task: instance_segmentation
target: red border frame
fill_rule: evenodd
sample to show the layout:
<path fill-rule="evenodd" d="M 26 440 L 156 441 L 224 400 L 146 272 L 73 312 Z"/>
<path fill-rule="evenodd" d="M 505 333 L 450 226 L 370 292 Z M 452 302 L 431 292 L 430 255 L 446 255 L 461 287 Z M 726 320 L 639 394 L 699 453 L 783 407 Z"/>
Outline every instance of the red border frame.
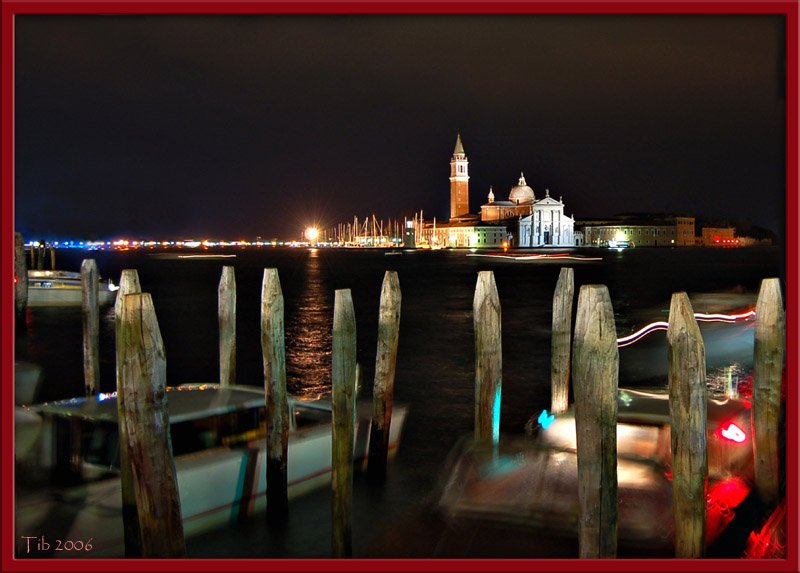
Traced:
<path fill-rule="evenodd" d="M 344 2 L 330 1 L 265 3 L 258 1 L 183 0 L 166 2 L 105 0 L 74 2 L 67 0 L 40 2 L 29 0 L 3 1 L 0 28 L 2 36 L 2 166 L 0 202 L 0 263 L 2 267 L 0 293 L 0 360 L 1 400 L 3 412 L 13 400 L 12 390 L 14 345 L 13 280 L 14 180 L 14 89 L 14 16 L 18 14 L 422 14 L 758 14 L 784 15 L 786 19 L 786 276 L 787 346 L 786 458 L 787 483 L 787 560 L 777 561 L 721 560 L 684 561 L 672 560 L 495 560 L 473 559 L 346 560 L 310 559 L 286 560 L 193 560 L 13 560 L 13 511 L 3 511 L 0 523 L 1 571 L 165 571 L 373 571 L 545 571 L 678 571 L 798 571 L 798 418 L 798 257 L 800 214 L 798 210 L 798 0 L 767 2 L 606 2 L 602 0 L 554 2 Z M 2 414 L 0 428 L 2 439 L 2 499 L 6 508 L 13 508 L 13 418 Z"/>

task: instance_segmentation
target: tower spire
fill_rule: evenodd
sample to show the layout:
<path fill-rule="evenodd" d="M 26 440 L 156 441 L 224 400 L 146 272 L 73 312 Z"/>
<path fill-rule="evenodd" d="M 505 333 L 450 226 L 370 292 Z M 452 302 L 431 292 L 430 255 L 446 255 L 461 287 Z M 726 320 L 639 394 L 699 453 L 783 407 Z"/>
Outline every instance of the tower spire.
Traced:
<path fill-rule="evenodd" d="M 458 131 L 457 134 L 457 138 L 454 150 L 453 155 L 465 155 L 465 153 L 461 139 L 460 135 L 460 131 Z"/>

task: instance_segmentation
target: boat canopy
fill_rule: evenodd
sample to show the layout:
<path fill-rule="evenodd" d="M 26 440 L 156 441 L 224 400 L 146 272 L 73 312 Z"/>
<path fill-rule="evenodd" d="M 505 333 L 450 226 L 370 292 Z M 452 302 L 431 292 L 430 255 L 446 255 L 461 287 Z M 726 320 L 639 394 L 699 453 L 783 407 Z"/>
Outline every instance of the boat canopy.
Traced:
<path fill-rule="evenodd" d="M 243 386 L 233 386 L 221 387 L 217 384 L 189 384 L 167 388 L 167 405 L 171 424 L 222 414 L 261 407 L 265 404 L 264 391 L 258 388 Z M 30 409 L 47 416 L 82 419 L 89 421 L 100 421 L 117 422 L 118 414 L 116 392 L 112 393 L 100 393 L 94 396 L 74 398 L 35 405 Z"/>

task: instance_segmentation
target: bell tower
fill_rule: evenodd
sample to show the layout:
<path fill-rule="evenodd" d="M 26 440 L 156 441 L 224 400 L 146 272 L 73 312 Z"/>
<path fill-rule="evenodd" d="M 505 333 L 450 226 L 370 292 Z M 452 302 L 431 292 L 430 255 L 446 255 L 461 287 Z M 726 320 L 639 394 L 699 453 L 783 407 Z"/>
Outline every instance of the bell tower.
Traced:
<path fill-rule="evenodd" d="M 454 151 L 450 164 L 450 175 L 451 211 L 450 215 L 451 219 L 464 215 L 469 213 L 468 177 L 468 161 L 460 137 L 460 133 L 458 133 Z"/>

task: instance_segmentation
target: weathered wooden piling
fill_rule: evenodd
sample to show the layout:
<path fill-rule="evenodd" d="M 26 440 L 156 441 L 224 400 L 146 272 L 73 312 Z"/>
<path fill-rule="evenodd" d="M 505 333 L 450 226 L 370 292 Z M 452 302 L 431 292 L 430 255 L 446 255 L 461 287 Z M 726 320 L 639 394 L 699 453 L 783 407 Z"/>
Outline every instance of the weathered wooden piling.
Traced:
<path fill-rule="evenodd" d="M 355 417 L 356 324 L 351 292 L 349 289 L 335 290 L 332 351 L 332 401 L 333 417 L 332 440 L 332 552 L 334 557 L 352 557 L 352 529 L 351 525 L 353 469 L 353 450 Z"/>
<path fill-rule="evenodd" d="M 668 373 L 672 459 L 672 499 L 675 528 L 675 558 L 702 558 L 705 552 L 706 496 L 708 474 L 706 432 L 707 408 L 706 367 L 704 344 L 688 295 L 684 292 L 672 294 L 667 335 L 669 368 Z"/>
<path fill-rule="evenodd" d="M 618 372 L 619 360 L 613 311 L 607 286 L 601 285 L 583 285 L 579 292 L 574 339 L 572 366 L 573 389 L 575 398 L 575 416 L 577 447 L 579 513 L 579 557 L 584 558 L 615 558 L 617 549 L 617 464 L 616 449 Z"/>
<path fill-rule="evenodd" d="M 499 431 L 502 379 L 501 310 L 498 293 L 492 271 L 479 271 L 473 303 L 475 342 L 475 440 L 490 441 L 497 444 L 499 440 Z"/>
<path fill-rule="evenodd" d="M 24 250 L 24 240 L 21 233 L 15 233 L 14 269 L 15 277 L 15 314 L 18 325 L 22 324 L 27 306 L 28 298 L 28 279 L 26 261 Z"/>
<path fill-rule="evenodd" d="M 115 315 L 115 319 L 118 323 L 121 314 L 124 294 L 132 294 L 141 293 L 141 287 L 137 269 L 123 269 L 120 276 L 119 288 L 115 302 L 115 307 L 114 311 Z"/>
<path fill-rule="evenodd" d="M 29 268 L 32 270 L 36 269 L 36 247 L 32 244 L 31 244 L 29 252 L 30 258 L 30 263 Z"/>
<path fill-rule="evenodd" d="M 50 264 L 51 270 L 55 271 L 56 269 L 56 254 L 54 246 L 52 244 L 48 244 L 49 251 L 50 257 Z"/>
<path fill-rule="evenodd" d="M 233 266 L 223 266 L 222 273 L 218 288 L 218 309 L 220 374 L 219 385 L 224 386 L 236 384 L 236 290 L 235 272 Z"/>
<path fill-rule="evenodd" d="M 140 555 L 145 558 L 177 558 L 186 556 L 177 478 L 173 459 L 167 405 L 165 352 L 151 296 L 147 293 L 124 295 L 119 323 L 116 324 L 117 353 L 120 369 L 119 385 L 117 398 L 120 435 L 125 437 L 119 447 L 128 451 L 122 459 L 130 467 L 121 473 L 121 479 L 134 481 L 131 488 L 135 493 L 139 528 Z"/>
<path fill-rule="evenodd" d="M 97 393 L 99 381 L 99 282 L 97 267 L 94 259 L 83 259 L 81 266 L 83 332 L 83 355 L 85 390 L 86 395 L 90 396 Z"/>
<path fill-rule="evenodd" d="M 123 475 L 121 479 L 123 520 L 125 545 L 125 557 L 130 558 L 141 557 L 141 542 L 139 532 L 139 522 L 135 496 L 133 478 L 130 474 L 131 468 L 128 458 L 128 449 L 120 446 L 120 470 Z M 122 313 L 124 295 L 141 293 L 141 288 L 137 270 L 133 269 L 124 269 L 121 274 L 119 288 L 115 302 L 115 337 L 122 321 Z M 117 341 L 116 346 L 116 387 L 119 396 L 121 369 L 121 346 Z M 125 425 L 119 423 L 119 444 L 127 443 L 128 439 Z"/>
<path fill-rule="evenodd" d="M 770 278 L 762 280 L 756 307 L 755 330 L 752 423 L 754 438 L 754 453 L 756 490 L 762 502 L 771 505 L 778 501 L 780 484 L 779 449 L 779 428 L 781 412 L 781 388 L 786 346 L 785 329 L 785 314 L 779 278 Z"/>
<path fill-rule="evenodd" d="M 45 246 L 43 242 L 37 247 L 38 253 L 36 265 L 37 270 L 43 270 L 44 266 Z"/>
<path fill-rule="evenodd" d="M 572 309 L 574 294 L 574 273 L 572 268 L 561 268 L 553 297 L 552 336 L 551 341 L 551 389 L 552 397 L 551 414 L 560 414 L 568 409 L 568 401 L 570 366 L 570 342 Z"/>
<path fill-rule="evenodd" d="M 277 525 L 285 523 L 288 517 L 288 447 L 289 413 L 286 386 L 285 348 L 284 333 L 284 302 L 277 269 L 269 268 L 263 272 L 261 303 L 261 342 L 263 358 L 267 428 L 266 446 L 267 460 L 266 476 L 267 480 L 267 517 L 270 524 Z"/>
<path fill-rule="evenodd" d="M 373 408 L 370 434 L 367 476 L 370 481 L 380 481 L 385 478 L 393 402 L 401 307 L 401 293 L 397 271 L 386 271 L 383 282 L 380 300 L 376 362 L 373 392 Z"/>

